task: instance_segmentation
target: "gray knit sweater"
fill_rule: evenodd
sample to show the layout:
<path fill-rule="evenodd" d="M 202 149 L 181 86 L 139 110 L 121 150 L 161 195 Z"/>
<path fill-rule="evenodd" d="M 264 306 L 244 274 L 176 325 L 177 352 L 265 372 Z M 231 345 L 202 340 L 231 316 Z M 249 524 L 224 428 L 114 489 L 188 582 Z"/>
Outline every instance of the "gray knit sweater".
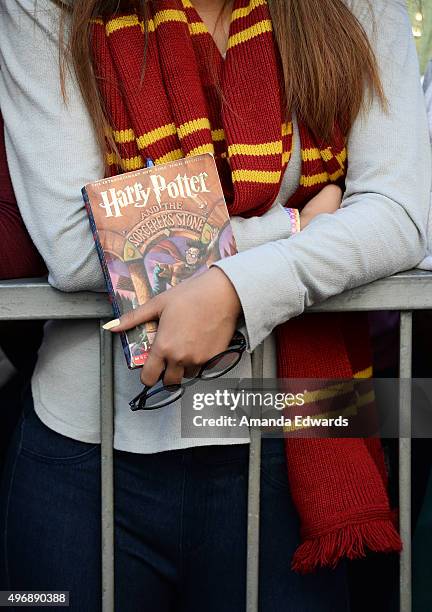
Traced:
<path fill-rule="evenodd" d="M 218 264 L 235 285 L 242 304 L 249 346 L 254 348 L 265 339 L 265 372 L 271 376 L 276 369 L 271 331 L 279 324 L 301 313 L 305 307 L 346 290 L 416 265 L 424 257 L 426 241 L 425 233 L 431 180 L 431 162 L 423 95 L 420 86 L 416 53 L 404 0 L 373 0 L 377 36 L 371 34 L 371 17 L 366 0 L 350 0 L 350 5 L 369 34 L 379 62 L 383 83 L 390 107 L 387 115 L 376 101 L 356 120 L 348 142 L 349 167 L 342 207 L 336 214 L 317 216 L 304 231 L 290 238 L 290 220 L 281 207 L 298 186 L 300 169 L 299 141 L 295 137 L 295 150 L 278 197 L 272 209 L 263 217 L 246 220 L 233 218 L 234 230 L 241 253 Z M 80 193 L 81 186 L 102 176 L 103 167 L 88 114 L 72 76 L 67 77 L 68 105 L 62 101 L 58 70 L 58 9 L 47 0 L 15 0 L 2 0 L 0 27 L 0 103 L 5 122 L 7 153 L 13 182 L 23 219 L 49 270 L 49 283 L 63 291 L 104 291 L 104 283 Z M 90 321 L 49 322 L 32 383 L 36 412 L 49 427 L 67 436 L 92 443 L 99 442 L 99 395 L 98 324 Z M 222 441 L 181 438 L 179 407 L 171 406 L 148 413 L 130 413 L 127 403 L 140 387 L 138 372 L 128 372 L 118 343 L 115 348 L 116 449 L 144 453 Z M 250 355 L 246 354 L 233 375 L 249 376 Z"/>

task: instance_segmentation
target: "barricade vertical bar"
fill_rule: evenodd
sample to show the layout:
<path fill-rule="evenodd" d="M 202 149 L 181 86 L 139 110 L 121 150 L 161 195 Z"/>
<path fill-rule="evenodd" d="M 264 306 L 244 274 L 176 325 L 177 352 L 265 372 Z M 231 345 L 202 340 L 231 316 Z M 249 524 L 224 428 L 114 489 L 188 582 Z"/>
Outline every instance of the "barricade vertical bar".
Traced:
<path fill-rule="evenodd" d="M 261 432 L 260 427 L 250 427 L 249 469 L 248 494 L 247 550 L 246 612 L 258 612 L 259 582 L 259 532 L 260 510 L 260 483 L 261 461 Z M 252 375 L 254 386 L 260 387 L 263 376 L 263 345 L 259 345 L 254 351 L 252 355 Z"/>
<path fill-rule="evenodd" d="M 403 543 L 403 549 L 400 560 L 400 612 L 411 612 L 412 608 L 411 523 L 411 387 L 412 365 L 412 312 L 401 312 L 400 329 L 400 362 L 399 417 L 400 428 L 399 451 L 399 496 L 400 518 L 400 531 Z"/>
<path fill-rule="evenodd" d="M 100 336 L 100 358 L 101 384 L 100 407 L 101 441 L 101 542 L 102 564 L 102 612 L 114 612 L 114 481 L 113 458 L 114 415 L 113 374 L 112 339 L 111 333 L 104 331 L 101 327 Z"/>

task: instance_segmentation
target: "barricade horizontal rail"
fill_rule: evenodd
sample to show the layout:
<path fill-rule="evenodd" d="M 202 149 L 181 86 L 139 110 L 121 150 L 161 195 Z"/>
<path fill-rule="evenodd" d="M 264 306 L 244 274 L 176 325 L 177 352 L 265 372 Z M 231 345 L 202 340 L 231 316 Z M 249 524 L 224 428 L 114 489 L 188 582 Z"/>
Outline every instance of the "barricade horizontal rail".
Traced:
<path fill-rule="evenodd" d="M 393 310 L 401 312 L 400 337 L 400 377 L 411 378 L 412 332 L 412 310 L 432 310 L 432 273 L 413 269 L 348 291 L 309 308 L 308 312 L 332 312 Z M 65 293 L 53 289 L 45 279 L 0 281 L 0 321 L 59 319 L 99 319 L 101 323 L 112 316 L 112 309 L 105 293 L 82 292 L 76 293 Z M 114 612 L 114 489 L 113 454 L 114 408 L 112 347 L 111 335 L 100 332 L 101 411 L 102 513 L 102 612 Z M 399 441 L 399 485 L 400 529 L 404 545 L 400 568 L 400 612 L 411 612 L 412 607 L 411 576 L 411 439 L 405 438 Z M 254 430 L 251 434 L 251 453 L 249 483 L 248 518 L 247 612 L 258 612 L 258 575 L 260 460 L 260 435 Z M 411 416 L 411 397 L 407 386 L 402 385 L 399 399 L 400 423 L 410 432 Z M 258 371 L 256 364 L 263 356 L 255 351 L 255 371 Z"/>
<path fill-rule="evenodd" d="M 41 319 L 92 319 L 112 317 L 112 310 L 105 293 L 88 292 L 68 293 L 57 291 L 50 286 L 45 279 L 0 281 L 0 320 Z M 381 310 L 415 310 L 432 309 L 432 273 L 413 269 L 348 291 L 311 307 L 307 311 L 316 312 L 366 311 Z"/>

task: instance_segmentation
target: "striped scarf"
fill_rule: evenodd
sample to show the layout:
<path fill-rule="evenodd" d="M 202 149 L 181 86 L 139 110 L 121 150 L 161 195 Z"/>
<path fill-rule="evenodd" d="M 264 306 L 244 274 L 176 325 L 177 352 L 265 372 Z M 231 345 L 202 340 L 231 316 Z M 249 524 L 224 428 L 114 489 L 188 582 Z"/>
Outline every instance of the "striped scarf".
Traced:
<path fill-rule="evenodd" d="M 236 0 L 232 13 L 226 59 L 222 57 L 206 27 L 189 0 L 154 0 L 149 3 L 150 12 L 145 25 L 135 12 L 94 20 L 92 29 L 93 51 L 96 74 L 118 151 L 106 153 L 110 175 L 143 168 L 145 158 L 151 157 L 158 164 L 207 152 L 215 156 L 230 215 L 254 216 L 264 214 L 274 204 L 293 149 L 293 122 L 285 117 L 282 73 L 266 0 Z M 394 528 L 386 490 L 386 478 L 381 448 L 377 440 L 288 438 L 285 443 L 291 492 L 300 517 L 302 542 L 296 552 L 292 564 L 296 571 L 308 572 L 319 566 L 334 566 L 341 557 L 361 557 L 367 548 L 377 551 L 400 551 L 400 539 Z M 364 316 L 348 314 L 313 315 L 297 318 L 277 328 L 278 378 L 350 379 L 371 375 L 367 324 Z M 331 142 L 318 142 L 300 120 L 299 125 L 302 165 L 300 184 L 287 206 L 300 208 L 327 183 L 344 181 L 347 157 L 344 136 L 336 127 Z M 329 397 L 328 391 L 324 399 L 313 393 L 308 408 L 323 412 Z M 366 396 L 363 405 L 371 402 Z"/>

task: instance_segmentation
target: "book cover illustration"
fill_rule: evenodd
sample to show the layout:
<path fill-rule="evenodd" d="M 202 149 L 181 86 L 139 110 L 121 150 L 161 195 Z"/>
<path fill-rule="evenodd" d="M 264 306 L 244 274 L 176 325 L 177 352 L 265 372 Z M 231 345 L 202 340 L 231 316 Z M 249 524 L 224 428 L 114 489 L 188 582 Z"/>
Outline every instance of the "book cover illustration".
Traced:
<path fill-rule="evenodd" d="M 184 280 L 205 271 L 213 262 L 236 253 L 235 242 L 214 158 L 211 154 L 204 154 L 115 176 L 86 185 L 82 191 L 92 230 L 116 318 L 137 307 L 163 291 L 168 290 Z M 157 322 L 150 322 L 121 334 L 124 351 L 129 369 L 139 367 L 144 364 L 157 329 Z"/>

